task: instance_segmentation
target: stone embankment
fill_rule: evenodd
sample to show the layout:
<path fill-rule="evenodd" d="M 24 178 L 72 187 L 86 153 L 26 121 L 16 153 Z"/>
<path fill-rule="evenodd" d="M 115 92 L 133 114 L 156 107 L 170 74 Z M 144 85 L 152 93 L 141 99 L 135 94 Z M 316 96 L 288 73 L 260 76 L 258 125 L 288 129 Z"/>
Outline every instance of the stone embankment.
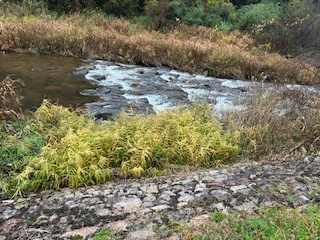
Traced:
<path fill-rule="evenodd" d="M 194 224 L 208 220 L 208 213 L 214 211 L 230 212 L 247 211 L 251 212 L 262 206 L 272 206 L 280 204 L 290 207 L 303 207 L 309 204 L 319 204 L 320 198 L 320 156 L 306 158 L 302 161 L 286 161 L 267 164 L 253 162 L 237 164 L 230 167 L 215 169 L 209 169 L 169 176 L 136 180 L 123 180 L 90 187 L 75 189 L 64 189 L 54 192 L 44 192 L 37 194 L 32 194 L 24 198 L 8 199 L 4 195 L 0 196 L 0 240 L 21 239 L 89 239 L 102 229 L 107 228 L 120 233 L 116 239 L 179 239 L 178 235 L 169 236 L 167 232 L 162 230 L 170 220 Z"/>

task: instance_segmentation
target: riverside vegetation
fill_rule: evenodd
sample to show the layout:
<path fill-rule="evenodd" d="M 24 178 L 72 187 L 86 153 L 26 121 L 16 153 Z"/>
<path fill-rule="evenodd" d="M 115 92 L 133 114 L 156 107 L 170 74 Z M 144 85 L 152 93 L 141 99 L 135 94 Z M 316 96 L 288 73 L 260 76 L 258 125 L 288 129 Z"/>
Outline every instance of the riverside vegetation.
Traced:
<path fill-rule="evenodd" d="M 11 196 L 19 196 L 34 191 L 91 185 L 120 178 L 160 175 L 183 168 L 216 167 L 242 159 L 262 159 L 270 161 L 280 156 L 300 157 L 304 154 L 318 153 L 320 144 L 320 104 L 318 95 L 300 90 L 279 89 L 268 93 L 262 92 L 247 100 L 245 111 L 229 112 L 218 118 L 213 115 L 210 107 L 204 104 L 195 104 L 193 108 L 172 110 L 149 116 L 138 115 L 133 117 L 123 112 L 115 121 L 104 121 L 97 123 L 93 118 L 86 116 L 79 110 L 72 110 L 45 101 L 34 113 L 22 113 L 20 106 L 22 97 L 23 83 L 19 80 L 13 80 L 8 77 L 0 85 L 1 96 L 0 101 L 0 178 L 2 190 Z M 319 84 L 319 65 L 311 61 L 303 61 L 267 51 L 270 45 L 262 40 L 268 37 L 265 32 L 258 41 L 248 34 L 236 30 L 230 33 L 202 26 L 187 26 L 187 18 L 180 17 L 182 22 L 169 29 L 158 31 L 121 19 L 108 18 L 100 12 L 71 13 L 65 16 L 50 12 L 37 1 L 21 1 L 25 4 L 1 3 L 0 26 L 0 50 L 85 57 L 91 56 L 103 59 L 154 66 L 166 66 L 180 70 L 227 78 L 310 84 Z M 312 208 L 297 214 L 303 219 L 297 232 L 290 232 L 295 211 L 280 211 L 271 209 L 259 212 L 259 218 L 239 217 L 235 220 L 219 214 L 213 215 L 213 223 L 222 222 L 226 228 L 235 232 L 233 236 L 241 235 L 247 239 L 257 237 L 260 230 L 272 237 L 286 238 L 291 234 L 301 239 L 318 235 L 311 229 L 318 229 L 318 216 L 316 210 Z M 224 231 L 216 228 L 216 224 L 203 226 L 200 235 L 192 230 L 182 228 L 179 223 L 171 225 L 169 231 L 185 231 L 185 239 L 213 239 L 216 234 Z M 283 222 L 287 224 L 277 228 L 264 228 L 271 222 Z M 243 225 L 252 225 L 252 235 L 244 235 Z M 263 22 L 270 31 L 272 23 Z M 149 10 L 152 16 L 152 6 Z"/>
<path fill-rule="evenodd" d="M 123 19 L 111 19 L 98 12 L 88 12 L 84 14 L 75 13 L 61 16 L 35 8 L 39 13 L 24 11 L 26 9 L 12 6 L 8 3 L 3 5 L 1 9 L 0 36 L 0 51 L 19 51 L 46 54 L 55 54 L 85 57 L 90 56 L 108 60 L 153 66 L 164 66 L 194 73 L 206 74 L 214 77 L 282 82 L 295 82 L 303 84 L 318 84 L 320 76 L 318 66 L 312 63 L 284 57 L 277 53 L 271 53 L 264 50 L 270 47 L 268 42 L 259 45 L 247 34 L 235 31 L 228 34 L 215 29 L 206 28 L 201 26 L 191 26 L 180 24 L 169 30 L 155 31 Z"/>

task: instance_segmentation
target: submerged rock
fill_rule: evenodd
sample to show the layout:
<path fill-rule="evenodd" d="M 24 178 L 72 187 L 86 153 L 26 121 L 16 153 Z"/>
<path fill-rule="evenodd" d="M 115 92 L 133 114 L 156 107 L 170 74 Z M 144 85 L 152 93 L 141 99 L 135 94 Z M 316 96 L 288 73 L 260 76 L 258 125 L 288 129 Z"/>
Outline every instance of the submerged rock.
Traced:
<path fill-rule="evenodd" d="M 94 102 L 86 104 L 89 112 L 98 117 L 109 118 L 114 119 L 122 110 L 136 114 L 148 114 L 157 112 L 169 108 L 180 106 L 187 106 L 196 101 L 205 101 L 216 106 L 216 108 L 225 108 L 229 104 L 233 104 L 234 100 L 238 99 L 240 95 L 245 89 L 251 85 L 251 82 L 238 81 L 233 84 L 231 82 L 223 86 L 224 80 L 198 75 L 181 72 L 167 68 L 151 67 L 145 67 L 134 65 L 129 65 L 104 61 L 92 61 L 90 70 L 84 75 L 92 84 L 98 86 L 96 89 L 84 90 L 80 95 L 100 97 L 101 102 Z"/>

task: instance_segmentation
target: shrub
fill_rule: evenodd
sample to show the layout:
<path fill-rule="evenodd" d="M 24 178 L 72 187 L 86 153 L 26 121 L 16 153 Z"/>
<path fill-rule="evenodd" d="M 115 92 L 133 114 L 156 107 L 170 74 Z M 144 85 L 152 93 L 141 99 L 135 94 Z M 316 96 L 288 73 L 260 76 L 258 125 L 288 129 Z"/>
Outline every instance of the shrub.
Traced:
<path fill-rule="evenodd" d="M 279 52 L 284 55 L 291 55 L 296 56 L 300 54 L 311 52 L 315 54 L 319 53 L 318 49 L 320 49 L 320 19 L 319 14 L 320 6 L 316 6 L 316 2 L 312 3 L 308 1 L 300 1 L 294 4 L 290 4 L 286 5 L 280 18 L 272 21 L 266 21 L 255 29 L 252 35 L 259 44 L 270 43 L 272 52 L 273 51 Z"/>
<path fill-rule="evenodd" d="M 272 3 L 258 3 L 260 4 L 255 4 L 243 6 L 237 13 L 238 17 L 237 18 L 237 28 L 241 30 L 247 30 L 259 24 L 263 21 L 280 18 L 279 17 L 281 11 L 281 7 L 279 5 Z"/>
<path fill-rule="evenodd" d="M 14 0 L 16 1 L 8 0 L 3 0 L 1 1 L 6 3 L 4 4 L 0 4 L 0 8 L 2 12 L 6 14 L 8 16 L 12 15 L 21 17 L 23 16 L 34 15 L 47 14 L 48 12 L 46 3 L 42 0 Z"/>
<path fill-rule="evenodd" d="M 148 0 L 146 4 L 144 9 L 145 13 L 151 20 L 151 28 L 157 30 L 167 28 L 174 24 L 175 22 L 170 14 L 170 1 L 168 0 Z"/>

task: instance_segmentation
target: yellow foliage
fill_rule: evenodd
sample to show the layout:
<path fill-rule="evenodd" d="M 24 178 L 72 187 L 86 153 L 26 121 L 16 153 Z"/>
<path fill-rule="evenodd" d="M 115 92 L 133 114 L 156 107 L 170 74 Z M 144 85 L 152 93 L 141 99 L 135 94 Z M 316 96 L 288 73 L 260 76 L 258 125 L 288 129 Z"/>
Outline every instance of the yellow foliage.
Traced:
<path fill-rule="evenodd" d="M 35 113 L 31 124 L 35 124 L 44 135 L 51 134 L 47 139 L 47 143 L 41 150 L 39 154 L 30 157 L 29 162 L 23 170 L 12 177 L 9 184 L 5 189 L 14 190 L 16 194 L 30 190 L 57 189 L 64 187 L 75 187 L 105 182 L 114 174 L 125 176 L 139 177 L 143 175 L 158 172 L 173 164 L 178 165 L 187 165 L 208 167 L 215 166 L 234 160 L 241 151 L 238 145 L 239 135 L 238 131 L 229 132 L 224 130 L 218 120 L 213 117 L 211 109 L 206 106 L 198 105 L 191 109 L 165 111 L 155 115 L 145 116 L 139 115 L 131 117 L 123 112 L 115 122 L 106 121 L 96 124 L 92 118 L 88 118 L 71 111 L 66 108 L 54 105 L 44 101 L 42 105 Z"/>

